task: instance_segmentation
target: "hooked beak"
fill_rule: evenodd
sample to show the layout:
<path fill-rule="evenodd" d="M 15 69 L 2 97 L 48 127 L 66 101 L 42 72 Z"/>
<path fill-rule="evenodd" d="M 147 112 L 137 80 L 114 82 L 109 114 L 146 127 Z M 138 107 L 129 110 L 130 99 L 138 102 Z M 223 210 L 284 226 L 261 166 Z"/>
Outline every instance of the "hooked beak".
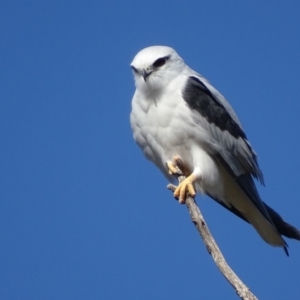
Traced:
<path fill-rule="evenodd" d="M 146 82 L 147 77 L 153 72 L 152 70 L 148 70 L 148 71 L 145 69 L 143 69 L 142 74 L 143 77 L 145 82 Z"/>

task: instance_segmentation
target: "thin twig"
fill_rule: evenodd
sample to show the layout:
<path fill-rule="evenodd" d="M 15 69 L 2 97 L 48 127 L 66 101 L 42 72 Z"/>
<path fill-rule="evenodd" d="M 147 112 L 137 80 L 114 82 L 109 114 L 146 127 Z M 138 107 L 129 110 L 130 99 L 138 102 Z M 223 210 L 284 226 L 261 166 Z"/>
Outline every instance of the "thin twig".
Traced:
<path fill-rule="evenodd" d="M 237 294 L 241 299 L 248 300 L 256 300 L 258 299 L 241 280 L 229 266 L 226 261 L 213 237 L 208 228 L 201 212 L 195 201 L 191 196 L 187 196 L 185 202 L 190 214 L 192 221 L 196 227 L 202 238 L 209 253 L 213 258 L 217 266 L 221 272 L 235 290 Z M 181 171 L 178 168 L 178 174 L 177 176 L 180 184 L 186 177 L 182 175 Z M 170 183 L 167 187 L 174 192 L 176 187 Z"/>

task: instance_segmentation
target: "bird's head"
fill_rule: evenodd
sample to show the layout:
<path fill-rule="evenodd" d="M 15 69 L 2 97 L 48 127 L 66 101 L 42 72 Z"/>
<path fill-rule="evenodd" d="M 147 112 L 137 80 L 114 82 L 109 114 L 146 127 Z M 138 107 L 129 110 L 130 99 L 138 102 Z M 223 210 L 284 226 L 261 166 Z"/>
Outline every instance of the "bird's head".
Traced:
<path fill-rule="evenodd" d="M 156 90 L 162 88 L 172 81 L 176 77 L 180 74 L 185 65 L 182 59 L 175 50 L 169 47 L 163 46 L 152 46 L 144 49 L 139 52 L 134 58 L 130 66 L 132 69 L 134 74 L 136 87 L 141 89 L 147 88 Z"/>

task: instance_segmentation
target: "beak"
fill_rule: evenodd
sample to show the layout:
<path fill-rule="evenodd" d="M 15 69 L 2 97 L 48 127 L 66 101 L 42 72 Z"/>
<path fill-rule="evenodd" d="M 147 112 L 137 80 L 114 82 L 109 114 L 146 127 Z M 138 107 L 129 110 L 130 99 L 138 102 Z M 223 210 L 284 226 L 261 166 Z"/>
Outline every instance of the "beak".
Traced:
<path fill-rule="evenodd" d="M 148 71 L 145 69 L 143 69 L 142 74 L 143 77 L 145 82 L 146 82 L 147 77 L 153 72 L 152 70 L 148 70 Z"/>

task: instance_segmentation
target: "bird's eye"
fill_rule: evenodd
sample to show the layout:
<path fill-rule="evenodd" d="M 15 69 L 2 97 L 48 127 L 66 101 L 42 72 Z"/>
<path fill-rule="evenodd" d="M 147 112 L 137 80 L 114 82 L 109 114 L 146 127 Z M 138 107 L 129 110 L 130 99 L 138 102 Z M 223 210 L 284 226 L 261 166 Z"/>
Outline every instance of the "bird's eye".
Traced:
<path fill-rule="evenodd" d="M 162 66 L 166 63 L 167 59 L 165 58 L 161 58 L 157 59 L 153 64 L 153 67 L 157 68 Z"/>

